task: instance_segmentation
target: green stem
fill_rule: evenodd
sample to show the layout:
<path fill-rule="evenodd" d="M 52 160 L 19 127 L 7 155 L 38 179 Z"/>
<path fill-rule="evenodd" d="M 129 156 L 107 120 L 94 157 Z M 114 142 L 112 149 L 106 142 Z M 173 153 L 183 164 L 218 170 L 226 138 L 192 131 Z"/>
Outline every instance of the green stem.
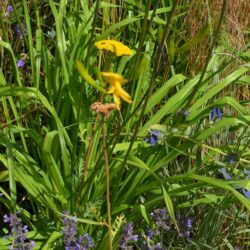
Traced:
<path fill-rule="evenodd" d="M 105 117 L 106 116 L 102 115 L 102 127 L 103 145 L 103 152 L 105 164 L 106 172 L 106 197 L 107 215 L 109 231 L 109 249 L 112 250 L 112 230 L 111 217 L 110 200 L 110 184 L 109 171 L 109 167 L 108 156 L 106 148 L 106 143 L 105 126 Z"/>

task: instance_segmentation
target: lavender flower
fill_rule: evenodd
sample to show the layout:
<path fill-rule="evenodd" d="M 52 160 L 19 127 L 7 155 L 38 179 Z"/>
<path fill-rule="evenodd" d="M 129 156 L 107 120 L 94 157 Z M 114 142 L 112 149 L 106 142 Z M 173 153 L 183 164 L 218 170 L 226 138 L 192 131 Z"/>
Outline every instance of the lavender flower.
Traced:
<path fill-rule="evenodd" d="M 180 228 L 180 234 L 186 238 L 190 238 L 191 237 L 191 233 L 193 225 L 193 219 L 188 217 L 184 218 L 182 218 L 178 219 L 178 224 Z"/>
<path fill-rule="evenodd" d="M 10 214 L 9 216 L 5 214 L 3 218 L 4 222 L 4 223 L 8 223 L 11 230 L 11 232 L 9 236 L 14 238 L 13 243 L 13 245 L 9 247 L 9 249 L 22 250 L 29 250 L 34 248 L 35 244 L 35 242 L 33 241 L 25 241 L 27 240 L 27 236 L 26 235 L 28 231 L 28 226 L 26 225 L 23 226 L 21 223 L 21 219 L 16 216 L 18 215 Z"/>
<path fill-rule="evenodd" d="M 221 119 L 223 115 L 223 110 L 220 108 L 213 107 L 210 112 L 209 120 L 213 121 L 213 120 L 217 119 L 215 118 Z"/>
<path fill-rule="evenodd" d="M 171 226 L 171 221 L 170 217 L 166 214 L 167 212 L 165 208 L 163 209 L 156 209 L 152 212 L 150 214 L 152 219 L 158 228 L 159 229 L 163 229 L 169 231 Z"/>
<path fill-rule="evenodd" d="M 21 37 L 22 39 L 22 34 L 19 24 L 16 24 L 14 28 L 15 33 L 16 31 L 17 36 Z M 23 28 L 24 36 L 27 36 L 28 32 L 27 34 L 27 28 L 25 24 L 23 24 Z"/>
<path fill-rule="evenodd" d="M 163 248 L 161 243 L 159 242 L 155 244 L 153 243 L 156 242 L 157 242 L 157 240 L 155 236 L 159 235 L 161 233 L 157 230 L 155 230 L 149 229 L 146 234 L 146 236 L 143 232 L 139 234 L 138 239 L 138 243 L 137 243 L 140 247 L 141 250 L 164 250 L 167 248 Z"/>
<path fill-rule="evenodd" d="M 160 242 L 157 243 L 157 244 L 150 247 L 150 250 L 164 250 L 167 248 L 163 248 Z"/>
<path fill-rule="evenodd" d="M 75 249 L 77 246 L 77 222 L 75 218 L 73 219 L 65 217 L 63 220 L 64 229 L 63 230 L 64 235 L 65 249 L 68 250 Z M 66 215 L 68 215 L 68 212 L 65 212 Z"/>
<path fill-rule="evenodd" d="M 126 224 L 125 225 L 123 229 L 123 233 L 120 241 L 120 249 L 124 249 L 125 250 L 129 249 L 128 247 L 128 243 L 131 241 L 137 241 L 138 239 L 138 235 L 134 235 L 133 232 L 133 227 L 131 222 L 130 222 Z"/>
<path fill-rule="evenodd" d="M 64 229 L 63 229 L 65 248 L 65 250 L 86 250 L 94 246 L 94 245 L 91 241 L 91 240 L 90 236 L 86 233 L 85 235 L 81 236 L 78 235 L 77 224 L 76 216 L 75 216 L 72 218 L 64 217 L 63 222 Z M 69 212 L 64 212 L 65 215 L 69 215 Z"/>
<path fill-rule="evenodd" d="M 8 5 L 6 9 L 7 12 L 10 13 L 14 11 L 12 10 L 14 10 L 12 5 Z"/>
<path fill-rule="evenodd" d="M 147 137 L 143 140 L 146 142 L 152 145 L 153 146 L 155 146 L 157 144 L 158 138 L 160 135 L 160 131 L 155 130 L 151 130 L 150 132 L 151 136 L 149 137 Z"/>
<path fill-rule="evenodd" d="M 22 68 L 25 64 L 25 62 L 21 59 L 20 58 L 17 62 L 17 66 L 18 68 Z"/>
<path fill-rule="evenodd" d="M 88 234 L 87 232 L 84 236 L 80 236 L 79 239 L 80 246 L 84 247 L 82 249 L 84 250 L 90 248 L 88 247 L 92 247 L 95 245 L 91 242 L 91 238 Z"/>

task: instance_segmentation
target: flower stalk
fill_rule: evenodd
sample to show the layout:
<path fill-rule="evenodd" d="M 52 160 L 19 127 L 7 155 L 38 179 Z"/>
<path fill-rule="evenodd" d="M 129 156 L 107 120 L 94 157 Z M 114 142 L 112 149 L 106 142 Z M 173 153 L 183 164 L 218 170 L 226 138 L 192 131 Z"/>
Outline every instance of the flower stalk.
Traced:
<path fill-rule="evenodd" d="M 103 146 L 103 152 L 105 164 L 106 174 L 106 199 L 107 215 L 109 234 L 109 249 L 112 250 L 112 230 L 111 217 L 110 198 L 110 184 L 109 171 L 109 167 L 108 156 L 106 148 L 106 143 L 105 124 L 105 115 L 102 115 L 102 128 Z"/>

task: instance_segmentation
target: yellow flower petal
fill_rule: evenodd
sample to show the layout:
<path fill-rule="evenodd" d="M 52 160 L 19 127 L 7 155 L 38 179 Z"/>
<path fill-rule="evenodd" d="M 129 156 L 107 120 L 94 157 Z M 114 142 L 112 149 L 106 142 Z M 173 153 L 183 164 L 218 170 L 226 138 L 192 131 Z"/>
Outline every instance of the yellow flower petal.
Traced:
<path fill-rule="evenodd" d="M 116 88 L 114 94 L 121 97 L 123 100 L 129 103 L 132 103 L 132 100 L 128 93 L 122 88 L 120 87 L 122 86 L 120 86 Z"/>
<path fill-rule="evenodd" d="M 105 50 L 110 51 L 114 53 L 118 56 L 127 55 L 131 55 L 133 54 L 131 49 L 127 46 L 122 43 L 115 40 L 103 40 L 96 42 L 94 45 L 100 50 Z"/>
<path fill-rule="evenodd" d="M 111 84 L 111 85 L 115 85 L 118 81 L 119 84 L 123 84 L 127 82 L 127 80 L 125 79 L 119 74 L 111 72 L 101 72 L 101 74 L 107 82 Z"/>
<path fill-rule="evenodd" d="M 113 95 L 114 101 L 116 105 L 116 107 L 119 111 L 120 109 L 121 102 L 119 96 Z"/>
<path fill-rule="evenodd" d="M 121 75 L 115 73 L 109 72 L 101 72 L 101 74 L 104 78 L 111 86 L 109 90 L 108 91 L 109 94 L 113 94 L 115 104 L 117 109 L 120 110 L 120 105 L 121 103 L 120 98 L 129 103 L 132 103 L 132 100 L 129 94 L 123 89 L 121 85 L 127 82 L 126 78 L 125 80 Z"/>

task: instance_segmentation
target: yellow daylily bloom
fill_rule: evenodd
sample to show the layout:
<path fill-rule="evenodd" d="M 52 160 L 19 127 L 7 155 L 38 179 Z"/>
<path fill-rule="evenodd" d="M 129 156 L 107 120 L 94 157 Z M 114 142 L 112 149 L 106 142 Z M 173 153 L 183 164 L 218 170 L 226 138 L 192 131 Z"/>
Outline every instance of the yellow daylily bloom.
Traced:
<path fill-rule="evenodd" d="M 121 103 L 120 98 L 129 103 L 132 103 L 132 100 L 129 94 L 123 89 L 121 85 L 126 83 L 128 81 L 125 79 L 120 75 L 116 73 L 108 72 L 101 72 L 101 74 L 105 80 L 107 82 L 111 85 L 110 89 L 108 91 L 109 94 L 113 94 L 115 104 L 117 109 L 120 110 L 120 107 Z"/>
<path fill-rule="evenodd" d="M 127 55 L 131 55 L 133 54 L 131 49 L 127 46 L 120 42 L 115 40 L 103 40 L 96 42 L 94 45 L 100 50 L 106 50 L 110 51 L 114 53 L 118 56 Z"/>

